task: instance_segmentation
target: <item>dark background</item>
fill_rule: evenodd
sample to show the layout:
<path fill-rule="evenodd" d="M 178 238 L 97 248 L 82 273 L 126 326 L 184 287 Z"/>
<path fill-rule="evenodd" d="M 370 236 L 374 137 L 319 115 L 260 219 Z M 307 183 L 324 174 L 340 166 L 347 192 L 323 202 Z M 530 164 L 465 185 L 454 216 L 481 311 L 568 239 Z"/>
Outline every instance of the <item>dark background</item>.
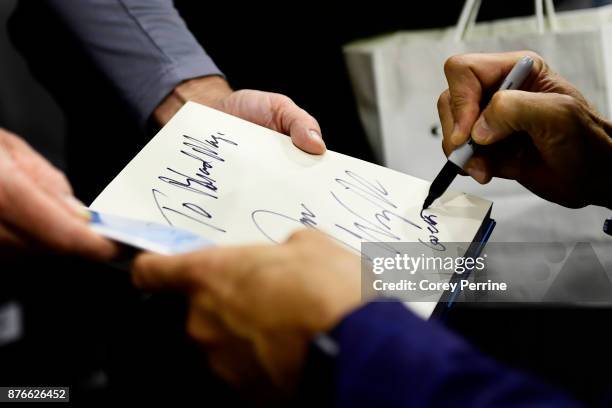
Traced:
<path fill-rule="evenodd" d="M 2 273 L 11 277 L 0 281 L 0 297 L 18 298 L 24 305 L 28 319 L 25 341 L 0 351 L 1 385 L 16 378 L 33 385 L 42 381 L 67 381 L 98 397 L 109 381 L 120 387 L 133 386 L 132 395 L 138 401 L 138 390 L 155 390 L 160 398 L 168 392 L 162 384 L 201 386 L 202 397 L 223 389 L 205 372 L 198 374 L 200 358 L 182 335 L 182 303 L 164 297 L 144 300 L 132 289 L 125 274 L 88 264 L 45 259 L 2 265 Z M 340 47 L 351 40 L 399 30 L 447 26 L 456 23 L 463 0 L 416 2 L 378 1 L 374 3 L 272 2 L 259 3 L 209 2 L 179 0 L 175 2 L 187 24 L 235 88 L 252 88 L 287 94 L 319 120 L 329 149 L 370 160 L 372 156 L 360 125 Z M 57 18 L 40 2 L 24 1 L 9 25 L 13 43 L 30 64 L 32 74 L 48 91 L 36 84 L 4 35 L 0 40 L 0 125 L 19 132 L 56 163 L 66 169 L 80 199 L 91 201 L 149 138 L 151 133 L 137 127 L 110 85 L 83 54 Z M 449 315 L 448 323 L 486 353 L 515 367 L 530 371 L 587 399 L 598 398 L 602 388 L 612 380 L 606 371 L 612 361 L 606 327 L 610 319 L 610 310 L 540 308 L 529 306 L 473 306 L 462 304 Z M 480 20 L 532 14 L 533 0 L 508 2 L 484 0 Z M 1 19 L 5 19 L 15 2 L 0 1 Z"/>

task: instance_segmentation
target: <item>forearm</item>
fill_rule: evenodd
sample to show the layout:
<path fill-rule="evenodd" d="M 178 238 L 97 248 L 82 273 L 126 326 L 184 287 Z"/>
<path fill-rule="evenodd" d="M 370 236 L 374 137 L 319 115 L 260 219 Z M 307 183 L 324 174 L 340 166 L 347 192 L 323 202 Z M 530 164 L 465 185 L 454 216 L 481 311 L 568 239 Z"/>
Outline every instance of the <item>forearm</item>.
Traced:
<path fill-rule="evenodd" d="M 135 115 L 140 124 L 144 125 L 164 98 L 176 89 L 178 85 L 190 79 L 222 74 L 189 31 L 170 0 L 110 0 L 106 1 L 82 0 L 77 2 L 62 0 L 45 0 L 74 34 L 86 52 L 116 87 Z"/>

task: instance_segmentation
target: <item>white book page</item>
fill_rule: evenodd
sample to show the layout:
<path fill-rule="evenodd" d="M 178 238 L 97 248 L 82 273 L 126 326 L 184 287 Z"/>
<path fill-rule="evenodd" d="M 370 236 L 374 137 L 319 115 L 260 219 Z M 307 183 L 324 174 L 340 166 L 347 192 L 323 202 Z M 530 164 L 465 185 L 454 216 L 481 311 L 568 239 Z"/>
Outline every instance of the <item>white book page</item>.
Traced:
<path fill-rule="evenodd" d="M 491 207 L 491 202 L 474 196 L 449 191 L 430 209 L 421 214 L 421 207 L 429 187 L 429 182 L 370 163 L 330 151 L 320 156 L 310 155 L 296 148 L 288 137 L 268 129 L 195 103 L 187 103 L 98 196 L 91 207 L 100 212 L 147 221 L 167 224 L 196 233 L 218 244 L 239 244 L 281 242 L 297 229 L 307 227 L 319 229 L 353 251 L 359 252 L 361 242 L 421 242 L 424 248 L 443 249 L 446 243 L 472 241 Z M 415 152 L 406 152 L 407 160 Z"/>

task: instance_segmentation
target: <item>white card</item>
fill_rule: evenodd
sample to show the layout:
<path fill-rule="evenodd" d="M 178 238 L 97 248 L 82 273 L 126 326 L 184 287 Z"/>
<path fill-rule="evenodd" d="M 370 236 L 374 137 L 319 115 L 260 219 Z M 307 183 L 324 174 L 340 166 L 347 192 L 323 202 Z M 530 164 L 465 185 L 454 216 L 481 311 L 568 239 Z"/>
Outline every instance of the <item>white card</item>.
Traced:
<path fill-rule="evenodd" d="M 94 211 L 90 211 L 90 224 L 92 229 L 100 235 L 138 250 L 144 250 L 166 255 L 174 255 L 193 251 L 214 245 L 211 241 L 197 234 L 163 224 L 126 218 L 120 216 L 104 214 Z"/>

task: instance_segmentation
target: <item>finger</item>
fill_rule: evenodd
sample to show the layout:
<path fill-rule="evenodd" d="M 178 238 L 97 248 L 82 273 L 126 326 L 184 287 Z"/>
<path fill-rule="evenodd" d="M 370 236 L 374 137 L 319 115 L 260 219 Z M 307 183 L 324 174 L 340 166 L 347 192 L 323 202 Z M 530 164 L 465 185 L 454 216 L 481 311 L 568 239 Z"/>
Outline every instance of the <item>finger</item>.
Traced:
<path fill-rule="evenodd" d="M 468 139 L 471 130 L 480 112 L 481 104 L 487 93 L 491 91 L 502 82 L 504 77 L 508 74 L 516 62 L 525 55 L 531 56 L 534 60 L 532 71 L 527 81 L 531 80 L 539 75 L 545 65 L 542 59 L 536 54 L 526 51 L 492 54 L 470 54 L 455 56 L 448 59 L 445 64 L 444 69 L 448 84 L 451 98 L 451 109 L 454 121 L 451 136 L 452 143 L 457 146 L 462 144 Z M 529 89 L 526 85 L 524 89 Z"/>
<path fill-rule="evenodd" d="M 53 199 L 57 200 L 58 204 L 63 205 L 65 209 L 66 209 L 75 216 L 82 219 L 86 221 L 91 221 L 91 215 L 90 211 L 86 205 L 75 197 L 71 195 L 61 196 L 54 195 Z"/>
<path fill-rule="evenodd" d="M 487 184 L 493 177 L 491 169 L 489 165 L 489 160 L 485 157 L 480 156 L 476 156 L 471 158 L 466 164 L 464 169 L 466 173 L 479 183 L 482 184 Z"/>
<path fill-rule="evenodd" d="M 2 132 L 0 139 L 0 144 L 9 154 L 14 162 L 37 184 L 44 190 L 59 196 L 72 196 L 72 189 L 65 175 L 55 167 L 21 138 L 9 132 Z"/>
<path fill-rule="evenodd" d="M 450 93 L 447 88 L 440 96 L 438 100 L 437 107 L 443 132 L 442 149 L 447 157 L 457 146 L 451 141 L 451 134 L 454 124 L 451 108 Z M 467 162 L 461 173 L 464 175 L 468 174 L 481 184 L 486 184 L 492 179 L 491 172 L 487 163 L 486 159 L 476 154 Z"/>
<path fill-rule="evenodd" d="M 146 253 L 137 256 L 132 265 L 132 276 L 134 284 L 143 289 L 151 291 L 163 291 L 167 290 L 187 292 L 193 289 L 200 289 L 218 275 L 223 275 L 225 279 L 230 279 L 235 268 L 234 263 L 242 261 L 248 261 L 248 252 L 241 247 L 227 247 L 225 248 L 208 248 L 192 253 L 173 256 L 169 256 Z"/>
<path fill-rule="evenodd" d="M 543 148 L 561 135 L 578 131 L 578 114 L 581 108 L 572 96 L 550 93 L 536 93 L 513 90 L 509 90 L 496 93 L 475 124 L 472 133 L 472 137 L 477 144 L 488 145 L 496 143 L 517 132 L 523 131 L 529 134 L 534 145 Z"/>
<path fill-rule="evenodd" d="M 321 154 L 327 150 L 321 136 L 321 130 L 316 120 L 304 110 L 300 108 L 289 98 L 285 95 L 248 89 L 233 92 L 229 97 L 224 100 L 221 110 L 244 119 L 279 132 L 290 135 L 294 144 L 304 151 L 315 154 Z"/>
<path fill-rule="evenodd" d="M 84 204 L 77 199 L 72 194 L 72 188 L 65 175 L 30 146 L 26 141 L 10 132 L 4 131 L 0 131 L 0 148 L 3 148 L 3 152 L 8 154 L 10 158 L 23 173 L 43 190 L 54 196 L 59 203 L 61 205 L 78 216 L 87 220 L 89 219 L 89 213 L 86 209 Z"/>
<path fill-rule="evenodd" d="M 229 384 L 240 389 L 248 395 L 260 395 L 270 386 L 268 373 L 264 370 L 258 357 L 255 353 L 251 343 L 247 340 L 242 338 L 230 336 L 219 346 L 207 349 L 208 364 L 210 369 Z M 269 401 L 271 397 L 266 398 L 260 399 Z"/>
<path fill-rule="evenodd" d="M 239 247 L 225 247 L 209 248 L 188 254 L 173 256 L 165 256 L 146 253 L 138 256 L 132 264 L 132 276 L 135 285 L 145 290 L 154 291 L 165 290 L 187 292 L 197 289 L 205 289 L 216 297 L 224 296 L 232 289 L 234 282 L 256 265 L 259 258 L 266 257 L 266 248 L 272 246 L 243 246 Z"/>
<path fill-rule="evenodd" d="M 522 174 L 534 174 L 535 168 L 534 163 L 539 163 L 539 155 L 529 135 L 525 132 L 518 132 L 492 145 L 481 146 L 476 155 L 473 157 L 474 163 L 467 163 L 474 168 L 469 169 L 470 175 L 483 184 L 489 181 L 492 177 L 496 177 L 516 180 L 520 180 Z"/>
<path fill-rule="evenodd" d="M 280 125 L 278 130 L 283 133 L 289 134 L 295 146 L 309 153 L 316 154 L 321 154 L 326 151 L 326 147 L 321 135 L 320 127 L 316 119 L 298 106 L 290 99 L 281 95 L 272 94 L 276 100 L 271 104 L 275 107 L 275 113 L 277 116 L 277 121 Z"/>
<path fill-rule="evenodd" d="M 10 249 L 19 248 L 26 248 L 26 243 L 20 237 L 5 226 L 0 224 L 0 247 L 5 248 L 12 248 Z"/>
<path fill-rule="evenodd" d="M 132 280 L 135 286 L 148 291 L 174 291 L 187 292 L 197 282 L 197 278 L 193 272 L 193 256 L 190 254 L 171 256 L 159 255 L 151 253 L 144 253 L 137 256 L 132 263 L 131 270 Z"/>
<path fill-rule="evenodd" d="M 447 89 L 440 95 L 437 106 L 443 133 L 442 147 L 446 156 L 450 155 L 451 152 L 459 146 L 454 145 L 451 139 L 451 135 L 454 124 L 450 103 L 450 93 Z M 460 175 L 466 175 L 465 169 L 460 169 Z"/>
<path fill-rule="evenodd" d="M 13 231 L 5 225 L 0 225 L 0 260 L 7 259 L 11 259 L 21 257 L 29 252 L 32 253 L 32 243 L 25 240 L 18 234 Z"/>
<path fill-rule="evenodd" d="M 78 254 L 96 259 L 108 259 L 115 255 L 117 249 L 115 245 L 94 233 L 88 226 L 86 221 L 66 209 L 64 205 L 32 183 L 26 176 L 9 161 L 0 159 L 0 217 L 3 223 L 10 227 L 13 231 L 26 238 L 58 252 Z"/>
<path fill-rule="evenodd" d="M 569 95 L 550 93 L 534 93 L 514 90 L 496 93 L 477 121 L 472 132 L 472 139 L 481 146 L 478 154 L 468 164 L 466 171 L 481 183 L 487 183 L 493 176 L 522 181 L 524 175 L 529 179 L 537 169 L 532 165 L 538 161 L 542 152 L 550 151 L 552 145 L 564 147 L 568 143 L 560 143 L 559 138 L 567 134 L 580 134 L 582 105 L 579 101 Z M 566 152 L 571 156 L 572 152 Z"/>
<path fill-rule="evenodd" d="M 477 152 L 468 162 L 465 167 L 465 171 L 475 180 L 481 184 L 487 184 L 493 177 L 497 177 L 515 180 L 519 178 L 522 171 L 528 168 L 529 163 L 526 161 L 524 151 L 527 144 L 532 142 L 524 140 L 530 137 L 522 132 L 492 145 L 484 146 L 480 146 Z"/>
<path fill-rule="evenodd" d="M 447 88 L 440 96 L 438 100 L 437 106 L 440 122 L 442 127 L 443 137 L 442 145 L 444 153 L 448 156 L 457 146 L 454 145 L 451 140 L 451 134 L 453 129 L 454 123 L 451 107 L 450 91 Z"/>
<path fill-rule="evenodd" d="M 218 316 L 215 312 L 210 310 L 207 306 L 210 302 L 203 298 L 208 297 L 208 293 L 203 292 L 193 296 L 190 300 L 190 304 L 189 311 L 186 323 L 186 330 L 189 336 L 201 345 L 209 347 L 223 342 L 231 334 L 222 323 Z"/>

